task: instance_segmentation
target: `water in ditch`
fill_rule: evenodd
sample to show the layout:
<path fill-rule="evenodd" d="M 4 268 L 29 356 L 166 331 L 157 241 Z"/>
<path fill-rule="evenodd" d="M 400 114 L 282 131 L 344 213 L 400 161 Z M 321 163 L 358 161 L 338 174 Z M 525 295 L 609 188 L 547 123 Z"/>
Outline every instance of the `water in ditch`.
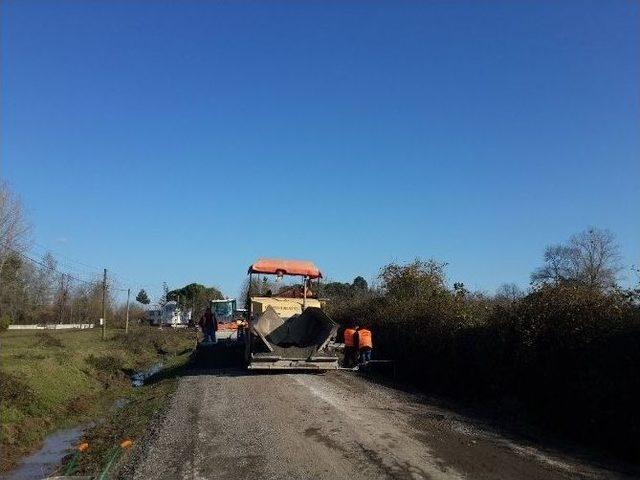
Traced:
<path fill-rule="evenodd" d="M 148 379 L 162 370 L 163 364 L 159 362 L 153 365 L 147 370 L 135 373 L 131 377 L 131 382 L 134 387 L 139 387 L 143 385 Z"/>
<path fill-rule="evenodd" d="M 68 429 L 59 430 L 51 434 L 44 439 L 42 447 L 37 451 L 23 459 L 16 468 L 1 478 L 5 480 L 27 480 L 42 479 L 54 474 L 62 458 L 72 452 L 78 444 L 86 425 Z M 163 363 L 156 363 L 146 370 L 132 375 L 131 382 L 134 387 L 140 387 L 151 377 L 159 372 L 163 368 Z M 117 399 L 113 406 L 114 410 L 124 407 L 128 401 L 127 399 Z"/>
<path fill-rule="evenodd" d="M 3 477 L 6 480 L 30 480 L 46 478 L 54 473 L 62 458 L 73 451 L 81 437 L 85 426 L 59 430 L 46 437 L 41 448 L 37 451 L 23 459 L 16 468 Z"/>

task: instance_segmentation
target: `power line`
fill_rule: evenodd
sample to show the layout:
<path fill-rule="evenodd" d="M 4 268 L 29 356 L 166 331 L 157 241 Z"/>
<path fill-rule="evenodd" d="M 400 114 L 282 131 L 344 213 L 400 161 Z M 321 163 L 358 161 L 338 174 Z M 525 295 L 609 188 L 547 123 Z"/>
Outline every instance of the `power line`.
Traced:
<path fill-rule="evenodd" d="M 32 262 L 33 263 L 58 274 L 66 276 L 66 277 L 88 285 L 94 286 L 99 283 L 99 279 L 91 281 L 86 280 L 78 277 L 67 272 L 63 272 L 56 268 L 43 262 L 41 259 L 36 259 L 20 251 L 10 247 L 7 247 L 11 250 L 18 255 Z M 112 285 L 111 288 L 112 291 L 127 292 L 127 289 L 122 288 L 118 288 Z"/>
<path fill-rule="evenodd" d="M 94 286 L 99 283 L 99 279 L 93 280 L 86 280 L 79 277 L 68 272 L 64 272 L 55 267 L 48 265 L 41 259 L 36 259 L 16 249 L 5 244 L 4 247 L 27 260 L 48 270 L 85 284 Z M 61 256 L 68 259 L 70 261 L 94 270 L 96 277 L 102 272 L 102 269 L 74 260 L 69 257 L 50 250 L 44 246 L 36 242 L 33 243 L 43 248 L 48 253 L 55 254 L 54 258 L 57 263 L 65 264 L 56 259 L 55 256 Z M 115 280 L 119 279 L 125 283 L 135 284 L 138 282 L 133 282 L 118 275 L 112 274 L 111 277 Z M 110 290 L 124 293 L 129 290 L 126 288 L 117 288 L 112 283 Z M 149 288 L 148 284 L 140 287 L 143 288 Z M 89 274 L 94 272 L 85 272 Z"/>
<path fill-rule="evenodd" d="M 22 257 L 46 269 L 75 280 L 86 284 L 93 285 L 97 282 L 95 281 L 88 281 L 75 276 L 70 274 L 66 272 L 62 272 L 56 268 L 50 265 L 48 265 L 40 260 L 35 259 L 28 255 L 15 249 L 10 248 L 13 252 Z"/>
<path fill-rule="evenodd" d="M 40 257 L 44 257 L 48 254 L 52 255 L 55 259 L 57 263 L 64 266 L 68 269 L 85 275 L 99 275 L 103 272 L 100 268 L 80 262 L 58 252 L 50 249 L 43 245 L 36 242 L 33 242 L 37 248 L 31 250 Z M 39 253 L 33 250 L 42 250 Z M 83 268 L 79 268 L 77 265 L 81 266 Z M 66 260 L 67 261 L 61 260 L 61 258 Z"/>
<path fill-rule="evenodd" d="M 102 273 L 102 268 L 90 265 L 87 264 L 74 259 L 68 256 L 52 250 L 44 245 L 34 241 L 33 244 L 41 248 L 46 252 L 49 252 L 53 254 L 57 257 L 61 257 L 71 262 L 84 267 L 88 268 L 97 273 Z"/>

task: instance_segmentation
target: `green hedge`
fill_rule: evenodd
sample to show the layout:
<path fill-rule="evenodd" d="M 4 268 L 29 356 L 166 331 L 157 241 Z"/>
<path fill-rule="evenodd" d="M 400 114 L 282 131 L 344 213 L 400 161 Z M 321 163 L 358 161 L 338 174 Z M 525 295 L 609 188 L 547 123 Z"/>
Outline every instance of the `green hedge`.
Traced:
<path fill-rule="evenodd" d="M 375 357 L 396 360 L 401 378 L 425 389 L 476 402 L 503 404 L 506 398 L 526 417 L 531 417 L 549 429 L 588 444 L 606 448 L 632 460 L 640 460 L 640 413 L 638 409 L 640 386 L 640 311 L 633 293 L 615 292 L 603 293 L 575 285 L 545 286 L 514 302 L 498 302 L 448 290 L 441 281 L 422 283 L 422 289 L 405 296 L 388 288 L 388 282 L 375 294 L 359 298 L 338 299 L 336 304 L 328 308 L 338 322 L 367 324 L 373 329 Z"/>

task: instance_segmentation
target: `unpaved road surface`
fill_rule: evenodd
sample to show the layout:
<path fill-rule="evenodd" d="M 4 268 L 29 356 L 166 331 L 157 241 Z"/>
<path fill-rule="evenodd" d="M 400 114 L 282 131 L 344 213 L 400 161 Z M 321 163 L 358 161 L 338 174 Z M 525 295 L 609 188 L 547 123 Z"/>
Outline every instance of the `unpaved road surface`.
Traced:
<path fill-rule="evenodd" d="M 351 480 L 388 478 L 407 479 L 517 479 L 632 478 L 508 439 L 475 421 L 443 408 L 430 405 L 423 397 L 405 393 L 373 383 L 350 372 L 331 372 L 324 375 L 300 374 L 247 374 L 241 370 L 216 370 L 182 377 L 168 412 L 138 456 L 136 464 L 121 474 L 126 478 L 147 479 L 345 479 Z"/>

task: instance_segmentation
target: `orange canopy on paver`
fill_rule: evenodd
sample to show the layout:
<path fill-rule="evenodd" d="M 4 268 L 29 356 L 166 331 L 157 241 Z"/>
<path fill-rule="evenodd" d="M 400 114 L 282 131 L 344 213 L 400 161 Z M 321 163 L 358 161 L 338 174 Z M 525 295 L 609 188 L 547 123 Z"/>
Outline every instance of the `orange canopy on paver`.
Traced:
<path fill-rule="evenodd" d="M 321 278 L 322 274 L 318 268 L 310 261 L 273 259 L 260 259 L 250 266 L 249 273 L 277 274 L 306 276 L 312 279 Z"/>

